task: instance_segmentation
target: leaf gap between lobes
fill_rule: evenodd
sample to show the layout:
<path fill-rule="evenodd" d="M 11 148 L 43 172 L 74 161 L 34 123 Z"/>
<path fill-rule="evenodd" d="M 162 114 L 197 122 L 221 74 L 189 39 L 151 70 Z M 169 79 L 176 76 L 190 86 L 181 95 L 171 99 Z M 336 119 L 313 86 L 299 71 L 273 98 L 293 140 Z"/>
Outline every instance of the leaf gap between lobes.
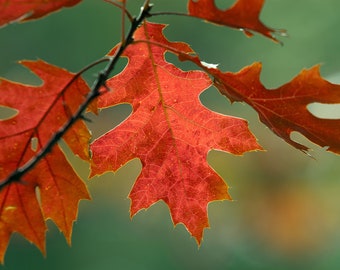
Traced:
<path fill-rule="evenodd" d="M 231 8 L 236 2 L 236 0 L 215 0 L 214 2 L 216 7 L 221 10 L 224 11 Z"/>
<path fill-rule="evenodd" d="M 18 116 L 19 111 L 13 108 L 6 106 L 0 105 L 0 121 L 8 120 L 14 118 L 17 114 Z"/>
<path fill-rule="evenodd" d="M 31 140 L 31 147 L 32 151 L 36 152 L 38 148 L 38 138 L 36 137 L 32 137 Z"/>
<path fill-rule="evenodd" d="M 316 144 L 310 140 L 305 136 L 299 132 L 297 131 L 292 131 L 290 135 L 290 139 L 297 143 L 307 147 L 309 149 L 306 151 L 302 151 L 304 152 L 309 156 L 313 158 L 313 159 L 315 158 L 314 153 L 315 153 L 314 151 L 318 149 L 319 146 L 319 150 L 320 149 L 324 149 L 321 151 L 327 151 L 329 147 L 330 146 L 325 146 L 323 147 Z"/>
<path fill-rule="evenodd" d="M 316 103 L 312 103 L 307 106 L 308 111 L 314 116 L 321 119 L 340 119 L 340 104 L 332 104 Z"/>
<path fill-rule="evenodd" d="M 35 193 L 37 201 L 40 207 L 42 206 L 41 199 L 41 193 L 40 188 L 41 187 L 37 186 L 35 188 Z"/>

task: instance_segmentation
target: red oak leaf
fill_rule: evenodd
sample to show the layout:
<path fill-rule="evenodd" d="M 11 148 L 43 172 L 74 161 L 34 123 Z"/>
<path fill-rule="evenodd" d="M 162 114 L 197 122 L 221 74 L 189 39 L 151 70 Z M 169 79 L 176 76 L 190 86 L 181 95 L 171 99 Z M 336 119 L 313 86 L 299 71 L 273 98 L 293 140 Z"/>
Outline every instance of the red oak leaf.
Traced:
<path fill-rule="evenodd" d="M 189 15 L 196 17 L 201 18 L 210 22 L 235 28 L 243 30 L 247 36 L 252 36 L 251 31 L 255 31 L 277 42 L 279 41 L 272 35 L 276 33 L 283 35 L 287 33 L 283 30 L 277 30 L 270 28 L 266 26 L 261 22 L 259 18 L 262 7 L 264 3 L 264 0 L 237 0 L 233 6 L 228 9 L 224 11 L 217 8 L 213 0 L 189 0 L 188 5 L 188 9 Z"/>
<path fill-rule="evenodd" d="M 201 242 L 204 228 L 208 227 L 207 204 L 212 201 L 230 199 L 227 186 L 222 179 L 208 164 L 206 160 L 207 153 L 212 149 L 217 149 L 239 155 L 247 151 L 261 149 L 256 140 L 249 130 L 245 120 L 215 113 L 202 106 L 199 100 L 199 94 L 211 85 L 211 79 L 202 71 L 191 71 L 185 72 L 164 60 L 165 47 L 172 47 L 184 53 L 192 52 L 189 46 L 183 43 L 172 43 L 165 39 L 162 32 L 165 25 L 146 23 L 136 31 L 134 37 L 135 43 L 129 46 L 123 54 L 130 59 L 127 67 L 119 74 L 110 79 L 106 85 L 113 90 L 99 98 L 99 107 L 108 107 L 123 103 L 131 103 L 133 107 L 133 113 L 128 119 L 115 128 L 93 142 L 90 148 L 93 154 L 92 175 L 100 174 L 111 170 L 116 171 L 127 162 L 134 158 L 140 158 L 143 168 L 130 193 L 131 205 L 131 216 L 135 215 L 139 210 L 147 208 L 159 200 L 163 200 L 169 207 L 174 224 L 183 223 L 191 234 L 196 238 L 197 242 Z M 116 47 L 111 53 L 115 53 Z"/>
<path fill-rule="evenodd" d="M 331 104 L 340 103 L 340 85 L 333 84 L 323 79 L 320 75 L 318 65 L 308 70 L 304 70 L 290 82 L 276 89 L 266 89 L 260 81 L 261 63 L 254 63 L 253 65 L 246 67 L 237 73 L 213 71 L 215 78 L 216 84 L 222 94 L 226 96 L 232 101 L 240 101 L 245 102 L 252 106 L 258 113 L 261 121 L 265 124 L 276 134 L 295 147 L 303 151 L 308 151 L 307 147 L 292 140 L 290 137 L 291 132 L 296 131 L 302 134 L 313 142 L 323 147 L 328 147 L 328 151 L 340 154 L 340 119 L 321 119 L 315 116 L 307 109 L 307 105 L 314 103 L 318 103 Z"/>
<path fill-rule="evenodd" d="M 27 61 L 21 62 L 43 80 L 42 86 L 29 86 L 5 80 L 0 80 L 0 105 L 14 109 L 19 112 L 12 118 L 0 121 L 0 183 L 7 178 L 9 174 L 25 164 L 34 157 L 41 148 L 45 146 L 53 134 L 61 128 L 75 112 L 84 100 L 89 90 L 87 84 L 80 78 L 76 79 L 69 87 L 65 87 L 75 75 L 39 60 L 35 62 Z M 37 245 L 41 251 L 45 253 L 45 219 L 52 219 L 70 242 L 73 222 L 76 218 L 79 199 L 90 199 L 85 186 L 66 159 L 59 147 L 55 146 L 33 169 L 23 176 L 20 183 L 11 183 L 0 189 L 0 261 L 2 261 L 10 236 L 15 231 L 20 233 L 26 238 Z M 64 136 L 65 141 L 75 153 L 84 159 L 89 160 L 88 146 L 91 135 L 82 121 L 78 121 Z"/>
<path fill-rule="evenodd" d="M 0 0 L 0 27 L 6 24 L 14 21 L 18 21 L 23 22 L 28 20 L 35 19 L 48 15 L 50 13 L 60 9 L 63 7 L 70 7 L 77 4 L 82 0 L 37 0 L 33 1 L 11 0 Z"/>

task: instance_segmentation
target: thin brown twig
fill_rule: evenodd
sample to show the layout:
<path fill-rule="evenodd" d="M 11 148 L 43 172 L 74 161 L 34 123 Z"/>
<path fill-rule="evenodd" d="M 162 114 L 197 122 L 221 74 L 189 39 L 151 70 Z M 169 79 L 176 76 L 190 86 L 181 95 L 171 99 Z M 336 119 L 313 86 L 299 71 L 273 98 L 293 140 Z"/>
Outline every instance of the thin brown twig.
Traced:
<path fill-rule="evenodd" d="M 122 43 L 125 39 L 125 20 L 126 12 L 123 11 L 126 10 L 126 0 L 123 0 L 123 4 L 122 7 L 123 7 L 122 11 L 121 26 L 122 24 L 121 28 L 122 28 L 121 32 L 122 38 L 121 36 L 121 41 Z"/>
<path fill-rule="evenodd" d="M 130 12 L 126 9 L 126 1 L 123 2 L 123 5 L 121 5 L 116 2 L 112 0 L 103 0 L 121 9 L 124 14 L 126 14 L 126 15 L 131 23 L 132 23 L 134 19 Z"/>
<path fill-rule="evenodd" d="M 151 16 L 155 16 L 170 15 L 181 16 L 188 17 L 192 17 L 196 18 L 196 17 L 187 13 L 175 12 L 153 12 L 155 13 L 150 13 Z"/>
<path fill-rule="evenodd" d="M 161 47 L 165 49 L 178 55 L 190 55 L 192 56 L 197 55 L 196 52 L 192 51 L 193 52 L 183 52 L 173 47 L 166 45 L 162 43 L 148 40 L 138 39 L 139 40 L 134 40 L 133 44 L 142 43 L 146 43 L 157 46 Z"/>

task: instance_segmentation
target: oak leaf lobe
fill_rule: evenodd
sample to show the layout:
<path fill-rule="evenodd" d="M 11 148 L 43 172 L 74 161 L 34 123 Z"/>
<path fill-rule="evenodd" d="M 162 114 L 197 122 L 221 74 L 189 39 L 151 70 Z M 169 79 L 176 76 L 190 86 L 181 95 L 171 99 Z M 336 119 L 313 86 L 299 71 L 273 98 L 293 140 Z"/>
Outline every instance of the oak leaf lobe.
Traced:
<path fill-rule="evenodd" d="M 246 102 L 258 112 L 261 121 L 266 125 L 277 135 L 296 148 L 306 152 L 309 148 L 292 140 L 289 135 L 294 131 L 297 131 L 314 143 L 322 147 L 327 147 L 327 150 L 335 153 L 340 154 L 340 119 L 321 119 L 315 116 L 308 110 L 307 106 L 312 103 L 335 104 L 340 104 L 340 85 L 330 83 L 321 77 L 318 66 L 303 70 L 294 78 L 289 82 L 275 89 L 268 89 L 260 82 L 260 76 L 262 65 L 259 63 L 255 63 L 235 73 L 228 72 L 224 73 L 220 72 L 215 72 L 215 76 L 216 84 L 222 94 L 226 96 L 232 101 Z"/>
<path fill-rule="evenodd" d="M 78 108 L 89 91 L 87 84 L 80 78 L 76 79 L 69 87 L 65 87 L 75 75 L 65 70 L 54 66 L 42 61 L 37 61 L 22 61 L 21 63 L 42 79 L 43 83 L 39 86 L 30 86 L 1 79 L 0 84 L 0 105 L 15 109 L 19 113 L 9 119 L 0 121 L 0 181 L 4 181 L 9 175 L 34 157 L 40 149 L 44 147 L 53 135 L 67 122 L 69 118 Z M 10 236 L 14 232 L 19 232 L 26 238 L 38 246 L 41 251 L 45 253 L 45 233 L 46 229 L 45 220 L 52 219 L 64 234 L 68 242 L 70 242 L 73 221 L 76 219 L 79 199 L 90 199 L 86 187 L 67 160 L 57 144 L 36 166 L 21 178 L 21 183 L 13 182 L 3 187 L 0 191 L 0 224 L 2 239 L 0 248 L 0 261 L 2 261 Z M 89 160 L 88 146 L 90 138 L 90 134 L 86 126 L 82 121 L 78 121 L 65 135 L 64 139 L 76 155 L 85 160 Z M 35 190 L 39 188 L 40 198 L 38 198 Z M 32 140 L 35 140 L 35 146 L 32 145 Z"/>
<path fill-rule="evenodd" d="M 243 30 L 247 36 L 253 36 L 252 31 L 257 32 L 271 39 L 276 42 L 279 42 L 274 35 L 276 33 L 280 35 L 285 36 L 286 34 L 285 30 L 278 30 L 270 28 L 263 24 L 259 18 L 262 8 L 264 4 L 264 0 L 236 0 L 232 6 L 226 10 L 221 10 L 217 8 L 215 4 L 215 0 L 189 0 L 188 5 L 188 13 L 190 16 L 197 17 L 216 24 L 227 26 L 238 29 Z"/>
<path fill-rule="evenodd" d="M 183 223 L 190 233 L 196 238 L 197 242 L 201 242 L 204 228 L 209 226 L 207 214 L 207 204 L 212 201 L 230 199 L 227 186 L 222 179 L 208 164 L 206 160 L 207 153 L 212 149 L 216 149 L 238 155 L 248 151 L 261 149 L 255 138 L 248 129 L 246 121 L 241 119 L 212 112 L 203 106 L 199 100 L 199 95 L 212 84 L 210 79 L 203 71 L 182 71 L 164 59 L 166 48 L 173 48 L 184 53 L 194 53 L 187 44 L 178 42 L 169 42 L 164 36 L 162 32 L 165 26 L 147 22 L 135 32 L 134 39 L 135 43 L 129 46 L 123 54 L 129 59 L 128 64 L 122 72 L 107 81 L 107 86 L 113 90 L 100 97 L 98 103 L 99 107 L 107 107 L 125 103 L 132 103 L 133 112 L 128 119 L 115 128 L 94 141 L 91 145 L 93 156 L 91 175 L 101 174 L 109 170 L 115 171 L 131 159 L 138 158 L 142 161 L 142 170 L 130 193 L 132 216 L 142 209 L 145 209 L 162 199 L 169 207 L 174 224 Z M 116 47 L 111 53 L 115 53 Z"/>
<path fill-rule="evenodd" d="M 75 5 L 81 2 L 81 0 L 36 0 L 32 1 L 12 0 L 0 0 L 0 27 L 14 21 L 24 22 L 29 20 L 36 19 L 40 18 L 49 14 L 64 7 L 70 7 Z"/>

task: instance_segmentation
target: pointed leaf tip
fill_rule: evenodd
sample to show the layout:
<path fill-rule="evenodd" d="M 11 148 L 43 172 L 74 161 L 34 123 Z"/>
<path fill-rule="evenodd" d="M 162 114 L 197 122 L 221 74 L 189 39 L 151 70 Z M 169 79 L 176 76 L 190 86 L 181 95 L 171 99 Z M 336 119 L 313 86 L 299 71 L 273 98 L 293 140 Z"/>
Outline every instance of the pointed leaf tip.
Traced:
<path fill-rule="evenodd" d="M 24 22 L 29 20 L 36 19 L 40 18 L 58 10 L 64 7 L 70 7 L 75 5 L 81 2 L 81 0 L 37 0 L 33 1 L 11 0 L 0 0 L 0 27 L 13 22 Z"/>
<path fill-rule="evenodd" d="M 188 5 L 188 14 L 194 17 L 197 17 L 216 24 L 223 25 L 241 30 L 249 37 L 253 36 L 252 31 L 257 32 L 267 37 L 276 42 L 280 43 L 275 36 L 275 34 L 286 37 L 287 33 L 285 30 L 275 30 L 264 25 L 259 18 L 264 2 L 264 0 L 238 0 L 228 9 L 223 11 L 217 8 L 215 4 L 215 0 L 189 0 Z"/>

